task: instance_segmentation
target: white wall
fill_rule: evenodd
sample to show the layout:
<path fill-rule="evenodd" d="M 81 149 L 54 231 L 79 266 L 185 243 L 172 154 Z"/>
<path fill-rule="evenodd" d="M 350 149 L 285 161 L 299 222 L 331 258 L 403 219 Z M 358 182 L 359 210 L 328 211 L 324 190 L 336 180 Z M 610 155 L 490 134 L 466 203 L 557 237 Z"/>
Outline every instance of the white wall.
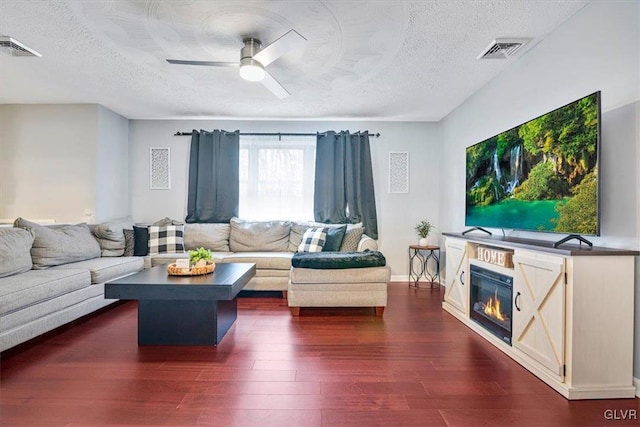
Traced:
<path fill-rule="evenodd" d="M 128 120 L 105 108 L 96 104 L 36 105 L 8 105 L 0 105 L 0 219 L 13 219 L 19 216 L 32 219 L 53 219 L 59 223 L 70 223 L 102 221 L 128 215 L 129 211 L 128 142 Z"/>
<path fill-rule="evenodd" d="M 465 148 L 494 135 L 597 90 L 602 90 L 602 112 L 607 112 L 640 99 L 640 39 L 638 22 L 640 2 L 593 2 L 583 9 L 519 60 L 477 92 L 439 123 L 444 141 L 443 168 L 446 173 L 440 199 L 440 213 L 444 226 L 449 230 L 462 230 L 464 226 Z M 605 135 L 602 142 L 602 159 L 619 156 L 615 149 L 610 153 L 613 144 L 627 144 L 627 149 L 635 150 L 633 137 L 628 135 L 627 142 L 609 141 Z M 605 235 L 607 227 L 613 226 L 616 218 L 611 216 L 603 226 Z M 602 180 L 607 181 L 607 175 L 616 171 L 603 171 Z M 603 132 L 607 132 L 607 121 L 603 120 Z"/>
<path fill-rule="evenodd" d="M 601 237 L 591 239 L 596 245 L 635 249 L 640 249 L 640 151 L 640 132 L 638 122 L 640 115 L 640 2 L 622 1 L 618 2 L 592 2 L 520 59 L 471 97 L 439 123 L 444 142 L 442 162 L 443 177 L 440 198 L 440 222 L 447 231 L 462 231 L 464 227 L 465 183 L 465 148 L 494 135 L 597 90 L 602 91 L 601 190 Z M 636 345 L 634 362 L 635 376 L 640 378 L 640 313 L 636 310 Z M 508 232 L 512 235 L 552 240 L 558 240 L 557 234 Z M 636 308 L 640 308 L 640 275 L 636 267 Z"/>
<path fill-rule="evenodd" d="M 439 162 L 441 146 L 435 124 L 407 122 L 335 122 L 219 121 L 132 120 L 130 124 L 130 163 L 132 198 L 132 212 L 136 221 L 153 221 L 166 216 L 184 220 L 186 213 L 190 136 L 172 136 L 177 131 L 190 131 L 194 128 L 207 130 L 216 129 L 234 130 L 239 129 L 243 132 L 310 132 L 340 130 L 380 132 L 382 137 L 371 139 L 372 158 L 379 230 L 379 245 L 392 269 L 395 280 L 404 280 L 407 274 L 408 254 L 408 245 L 417 243 L 418 238 L 413 228 L 419 219 L 428 219 L 439 228 L 437 203 L 440 171 Z M 149 190 L 149 147 L 171 147 L 171 190 Z M 408 151 L 410 162 L 410 194 L 388 194 L 388 155 L 389 151 Z"/>
<path fill-rule="evenodd" d="M 102 106 L 98 106 L 97 160 L 96 169 L 96 210 L 94 216 L 96 222 L 100 222 L 129 215 L 130 211 L 129 178 L 128 158 L 129 154 L 128 140 L 129 136 L 129 121 L 123 117 Z"/>
<path fill-rule="evenodd" d="M 83 222 L 85 209 L 94 209 L 96 198 L 96 134 L 97 118 L 95 105 L 0 105 L 0 218 L 11 219 L 19 216 L 34 219 L 54 219 L 58 222 Z"/>

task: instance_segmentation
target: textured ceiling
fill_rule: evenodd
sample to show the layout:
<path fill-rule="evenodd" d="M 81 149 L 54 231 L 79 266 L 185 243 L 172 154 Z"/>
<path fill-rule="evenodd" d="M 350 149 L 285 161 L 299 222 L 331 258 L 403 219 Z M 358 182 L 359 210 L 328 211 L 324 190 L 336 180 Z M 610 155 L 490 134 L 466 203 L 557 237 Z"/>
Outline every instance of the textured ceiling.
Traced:
<path fill-rule="evenodd" d="M 11 36 L 42 54 L 42 58 L 23 58 L 0 54 L 0 103 L 98 103 L 128 118 L 354 119 L 438 121 L 539 42 L 587 3 L 583 1 L 464 1 L 460 0 L 424 1 L 355 1 L 336 0 L 289 1 L 269 0 L 258 1 L 60 0 L 39 1 L 0 0 L 0 34 Z M 252 36 L 267 44 L 291 29 L 295 29 L 307 39 L 305 50 L 284 56 L 268 66 L 268 71 L 288 89 L 292 96 L 280 101 L 260 84 L 241 80 L 236 69 L 169 65 L 166 58 L 212 61 L 238 61 L 243 37 Z M 530 37 L 533 41 L 509 60 L 476 60 L 476 56 L 496 37 Z"/>

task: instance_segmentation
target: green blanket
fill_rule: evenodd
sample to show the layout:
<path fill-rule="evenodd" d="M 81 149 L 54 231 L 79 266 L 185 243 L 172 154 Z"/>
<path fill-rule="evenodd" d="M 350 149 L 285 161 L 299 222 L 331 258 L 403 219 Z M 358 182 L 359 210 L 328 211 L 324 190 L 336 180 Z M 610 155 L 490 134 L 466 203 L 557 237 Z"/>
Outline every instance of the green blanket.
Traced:
<path fill-rule="evenodd" d="M 354 268 L 377 267 L 386 266 L 386 260 L 380 251 L 367 251 L 363 252 L 327 252 L 297 253 L 292 256 L 292 266 L 298 268 L 325 269 L 343 269 Z"/>

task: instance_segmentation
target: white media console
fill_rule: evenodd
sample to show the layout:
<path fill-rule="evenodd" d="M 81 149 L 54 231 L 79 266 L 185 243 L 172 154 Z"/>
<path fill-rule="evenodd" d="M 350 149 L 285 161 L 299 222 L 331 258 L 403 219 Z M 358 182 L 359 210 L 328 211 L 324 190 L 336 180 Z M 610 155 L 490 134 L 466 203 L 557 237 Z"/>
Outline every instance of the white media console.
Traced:
<path fill-rule="evenodd" d="M 527 239 L 479 235 L 444 233 L 446 237 L 446 287 L 443 308 L 568 399 L 592 399 L 633 398 L 635 394 L 633 379 L 634 293 L 634 257 L 640 254 L 635 251 L 572 245 L 554 248 L 552 242 Z M 511 300 L 505 308 L 506 316 L 504 330 L 510 329 L 510 338 L 482 326 L 478 301 L 470 304 L 470 299 L 477 298 L 478 278 L 473 285 L 470 272 L 491 285 L 490 276 L 496 276 L 512 284 L 512 289 L 504 292 Z M 503 297 L 503 307 L 508 301 Z"/>

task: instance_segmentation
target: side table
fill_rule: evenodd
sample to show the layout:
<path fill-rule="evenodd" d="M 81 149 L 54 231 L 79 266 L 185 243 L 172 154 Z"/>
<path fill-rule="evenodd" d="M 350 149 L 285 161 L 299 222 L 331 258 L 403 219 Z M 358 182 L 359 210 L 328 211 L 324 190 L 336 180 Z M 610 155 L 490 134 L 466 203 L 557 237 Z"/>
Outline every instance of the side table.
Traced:
<path fill-rule="evenodd" d="M 440 276 L 439 272 L 440 266 L 440 247 L 433 245 L 422 246 L 418 245 L 409 245 L 409 286 L 418 289 L 420 288 L 419 278 L 423 277 L 427 280 L 430 288 L 433 289 L 435 284 L 436 289 L 440 284 Z M 429 271 L 429 262 L 435 265 L 435 273 Z"/>

